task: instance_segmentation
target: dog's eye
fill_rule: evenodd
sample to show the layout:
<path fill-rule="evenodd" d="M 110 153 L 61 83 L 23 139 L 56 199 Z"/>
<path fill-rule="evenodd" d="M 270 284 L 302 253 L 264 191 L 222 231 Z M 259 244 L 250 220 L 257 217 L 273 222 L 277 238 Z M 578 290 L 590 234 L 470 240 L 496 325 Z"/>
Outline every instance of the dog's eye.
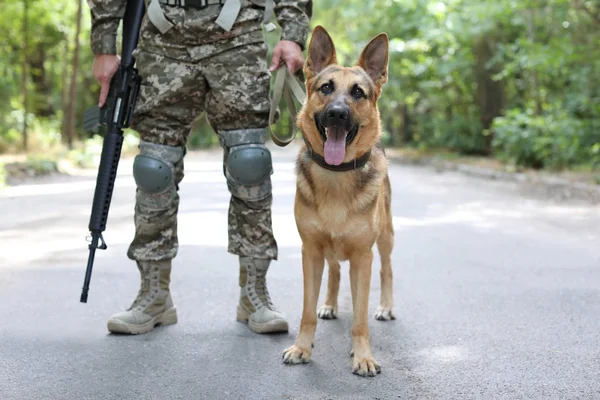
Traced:
<path fill-rule="evenodd" d="M 356 99 L 358 99 L 366 97 L 365 93 L 364 92 L 361 87 L 355 86 L 352 88 L 351 95 Z"/>
<path fill-rule="evenodd" d="M 331 93 L 333 90 L 333 85 L 330 83 L 324 83 L 319 89 L 322 93 L 326 94 L 326 95 Z"/>

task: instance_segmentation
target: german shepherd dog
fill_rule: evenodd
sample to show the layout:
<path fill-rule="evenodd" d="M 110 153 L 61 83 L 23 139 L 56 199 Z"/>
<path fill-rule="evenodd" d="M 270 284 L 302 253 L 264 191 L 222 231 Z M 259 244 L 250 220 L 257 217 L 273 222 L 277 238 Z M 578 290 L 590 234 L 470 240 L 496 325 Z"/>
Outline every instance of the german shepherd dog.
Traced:
<path fill-rule="evenodd" d="M 283 362 L 287 364 L 309 363 L 313 348 L 317 321 L 317 306 L 325 260 L 329 267 L 329 277 L 325 302 L 318 313 L 321 319 L 336 319 L 340 274 L 340 261 L 348 261 L 353 307 L 352 345 L 352 372 L 361 376 L 376 376 L 382 369 L 371 353 L 368 323 L 368 306 L 373 256 L 372 246 L 376 243 L 381 257 L 381 299 L 374 319 L 381 320 L 394 319 L 391 257 L 394 241 L 391 207 L 391 190 L 385 153 L 380 145 L 381 125 L 377 102 L 387 78 L 388 58 L 388 35 L 382 33 L 373 38 L 362 51 L 357 63 L 351 67 L 338 66 L 334 43 L 325 29 L 319 25 L 313 31 L 304 68 L 306 99 L 297 117 L 296 123 L 303 135 L 305 143 L 298 155 L 296 166 L 297 179 L 294 211 L 297 228 L 302 241 L 303 290 L 303 309 L 299 334 L 294 344 L 283 352 Z"/>

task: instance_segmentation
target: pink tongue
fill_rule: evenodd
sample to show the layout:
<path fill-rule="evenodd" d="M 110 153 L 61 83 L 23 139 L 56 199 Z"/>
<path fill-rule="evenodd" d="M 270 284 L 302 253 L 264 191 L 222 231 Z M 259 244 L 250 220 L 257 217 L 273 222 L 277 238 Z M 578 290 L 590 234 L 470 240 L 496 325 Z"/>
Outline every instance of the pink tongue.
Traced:
<path fill-rule="evenodd" d="M 342 163 L 345 157 L 345 149 L 346 135 L 347 133 L 336 127 L 329 127 L 327 133 L 327 139 L 324 145 L 324 157 L 326 162 L 331 165 L 338 165 Z"/>

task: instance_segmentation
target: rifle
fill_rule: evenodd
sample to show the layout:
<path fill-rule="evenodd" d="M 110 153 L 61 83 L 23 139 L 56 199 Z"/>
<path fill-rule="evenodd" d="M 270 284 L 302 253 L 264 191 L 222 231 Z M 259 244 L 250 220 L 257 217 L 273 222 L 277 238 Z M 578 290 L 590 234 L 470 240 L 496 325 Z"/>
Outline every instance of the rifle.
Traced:
<path fill-rule="evenodd" d="M 123 21 L 123 35 L 120 67 L 111 80 L 109 92 L 105 104 L 100 108 L 96 106 L 84 111 L 83 129 L 95 131 L 100 126 L 106 127 L 106 133 L 104 137 L 100 163 L 98 169 L 96 184 L 89 226 L 91 234 L 91 242 L 89 246 L 89 256 L 80 302 L 86 304 L 96 248 L 105 250 L 107 246 L 102 234 L 105 229 L 123 142 L 123 130 L 129 127 L 139 91 L 141 80 L 135 67 L 133 52 L 137 46 L 140 29 L 145 10 L 144 0 L 127 0 Z"/>

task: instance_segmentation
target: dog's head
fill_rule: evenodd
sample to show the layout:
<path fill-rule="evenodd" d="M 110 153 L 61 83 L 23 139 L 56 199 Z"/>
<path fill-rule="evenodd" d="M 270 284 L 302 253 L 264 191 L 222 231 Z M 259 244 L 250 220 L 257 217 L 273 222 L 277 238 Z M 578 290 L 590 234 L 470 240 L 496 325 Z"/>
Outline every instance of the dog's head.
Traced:
<path fill-rule="evenodd" d="M 314 29 L 308 48 L 308 55 L 304 67 L 306 90 L 306 101 L 298 116 L 298 126 L 315 151 L 322 155 L 328 164 L 337 165 L 358 157 L 371 149 L 379 141 L 380 129 L 380 119 L 377 104 L 383 85 L 387 80 L 388 54 L 388 36 L 384 33 L 379 34 L 368 43 L 362 51 L 356 65 L 349 67 L 344 67 L 337 64 L 335 45 L 324 27 L 318 26 Z"/>

